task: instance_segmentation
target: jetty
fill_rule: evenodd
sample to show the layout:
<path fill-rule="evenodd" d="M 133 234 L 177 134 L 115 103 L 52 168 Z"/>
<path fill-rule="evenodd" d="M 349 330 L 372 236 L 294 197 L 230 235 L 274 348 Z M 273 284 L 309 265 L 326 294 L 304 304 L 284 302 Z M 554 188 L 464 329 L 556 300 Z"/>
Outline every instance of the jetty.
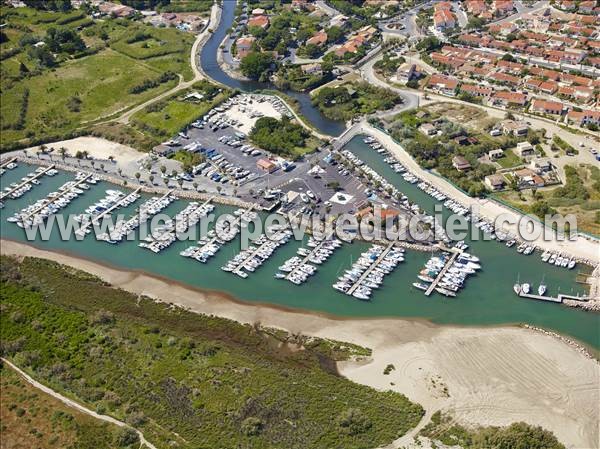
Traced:
<path fill-rule="evenodd" d="M 18 160 L 17 159 L 16 157 L 11 157 L 13 158 L 10 158 L 1 162 L 0 164 L 0 168 L 4 168 L 11 163 L 12 163 Z"/>
<path fill-rule="evenodd" d="M 27 180 L 20 183 L 15 187 L 9 190 L 0 194 L 0 201 L 4 200 L 5 198 L 10 196 L 10 195 L 24 186 L 31 183 L 34 180 L 42 176 L 50 170 L 54 169 L 54 165 L 50 165 L 37 173 L 33 176 L 27 178 Z"/>
<path fill-rule="evenodd" d="M 59 199 L 79 186 L 92 177 L 94 174 L 88 173 L 80 179 L 76 181 L 69 187 L 63 190 L 56 195 L 50 198 L 40 206 L 35 209 L 25 216 L 21 216 L 21 221 L 24 222 L 44 209 L 55 202 Z"/>
<path fill-rule="evenodd" d="M 449 248 L 448 251 L 452 252 L 452 256 L 448 260 L 433 282 L 432 282 L 428 288 L 425 292 L 425 296 L 430 296 L 439 283 L 443 278 L 447 271 L 453 264 L 456 258 L 463 252 L 457 248 Z"/>
<path fill-rule="evenodd" d="M 307 254 L 297 266 L 302 266 L 308 263 L 311 258 L 321 250 L 324 244 L 330 239 L 333 234 L 333 231 L 332 233 L 327 236 L 327 237 L 323 239 Z M 285 278 L 286 280 L 290 280 L 291 276 L 296 272 L 296 269 L 292 269 Z"/>
<path fill-rule="evenodd" d="M 84 222 L 81 227 L 78 231 L 81 234 L 85 234 L 89 227 L 103 219 L 106 216 L 112 213 L 116 209 L 120 208 L 124 203 L 128 202 L 130 197 L 134 197 L 140 193 L 141 188 L 136 189 L 123 197 L 110 207 L 88 221 Z"/>
<path fill-rule="evenodd" d="M 366 269 L 354 284 L 348 289 L 347 294 L 351 296 L 354 292 L 362 283 L 369 275 L 374 268 L 378 266 L 385 257 L 393 247 L 395 243 L 393 242 L 388 244 L 376 260 L 372 262 L 370 266 Z"/>
<path fill-rule="evenodd" d="M 538 295 L 527 293 L 521 291 L 518 293 L 519 297 L 524 298 L 556 303 L 561 303 L 565 300 L 573 300 L 585 302 L 591 298 L 584 296 L 579 296 L 564 294 L 559 294 L 555 297 L 542 295 Z"/>

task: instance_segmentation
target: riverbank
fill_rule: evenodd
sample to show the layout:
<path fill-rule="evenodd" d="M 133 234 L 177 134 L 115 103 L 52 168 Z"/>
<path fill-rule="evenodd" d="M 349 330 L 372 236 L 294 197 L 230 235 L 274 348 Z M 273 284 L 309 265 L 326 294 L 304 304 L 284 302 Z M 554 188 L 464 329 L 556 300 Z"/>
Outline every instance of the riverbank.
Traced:
<path fill-rule="evenodd" d="M 424 321 L 395 319 L 343 319 L 259 304 L 242 303 L 221 292 L 198 290 L 139 272 L 120 270 L 68 255 L 37 249 L 21 243 L 2 240 L 2 254 L 46 258 L 93 274 L 116 287 L 177 305 L 198 313 L 220 316 L 244 323 L 259 323 L 291 332 L 351 342 L 371 348 L 374 354 L 368 359 L 340 364 L 340 372 L 352 380 L 380 389 L 392 389 L 405 394 L 429 410 L 448 410 L 465 424 L 502 425 L 521 420 L 550 429 L 569 447 L 598 447 L 598 413 L 600 365 L 567 343 L 552 336 L 520 327 L 472 327 L 438 326 Z M 382 373 L 390 363 L 395 367 L 387 376 Z"/>

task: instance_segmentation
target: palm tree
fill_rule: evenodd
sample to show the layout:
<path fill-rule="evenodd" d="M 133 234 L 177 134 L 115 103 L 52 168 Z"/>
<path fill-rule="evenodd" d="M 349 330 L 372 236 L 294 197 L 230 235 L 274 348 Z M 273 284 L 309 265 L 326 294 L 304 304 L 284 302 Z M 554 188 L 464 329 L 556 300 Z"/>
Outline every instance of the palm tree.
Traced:
<path fill-rule="evenodd" d="M 149 180 L 152 185 L 154 185 L 154 175 L 150 174 L 149 176 Z"/>
<path fill-rule="evenodd" d="M 162 165 L 161 164 L 160 169 L 161 173 L 164 175 L 166 171 L 166 166 Z"/>
<path fill-rule="evenodd" d="M 141 175 L 139 172 L 136 172 L 134 176 L 135 176 L 136 180 L 139 182 Z"/>
<path fill-rule="evenodd" d="M 181 190 L 182 187 L 183 185 L 183 179 L 179 178 L 177 181 Z"/>
<path fill-rule="evenodd" d="M 222 188 L 220 185 L 216 187 L 217 192 L 220 194 L 222 189 Z"/>
<path fill-rule="evenodd" d="M 122 168 L 119 167 L 117 170 L 117 171 L 120 177 L 121 175 L 122 177 Z"/>
<path fill-rule="evenodd" d="M 102 164 L 101 162 L 100 167 L 103 172 L 105 171 L 105 166 L 103 162 Z"/>
<path fill-rule="evenodd" d="M 194 189 L 197 191 L 198 189 L 198 183 L 194 181 L 193 184 Z"/>
<path fill-rule="evenodd" d="M 239 189 L 235 188 L 233 190 L 233 195 L 236 196 L 237 196 L 238 190 Z"/>
<path fill-rule="evenodd" d="M 116 162 L 115 161 L 114 155 L 113 157 L 112 155 L 108 157 L 108 160 L 112 163 Z"/>
<path fill-rule="evenodd" d="M 64 147 L 60 147 L 59 152 L 60 155 L 64 162 L 66 155 L 67 149 Z"/>
<path fill-rule="evenodd" d="M 93 159 L 91 162 L 90 160 L 91 167 L 94 168 L 95 166 L 95 162 Z"/>

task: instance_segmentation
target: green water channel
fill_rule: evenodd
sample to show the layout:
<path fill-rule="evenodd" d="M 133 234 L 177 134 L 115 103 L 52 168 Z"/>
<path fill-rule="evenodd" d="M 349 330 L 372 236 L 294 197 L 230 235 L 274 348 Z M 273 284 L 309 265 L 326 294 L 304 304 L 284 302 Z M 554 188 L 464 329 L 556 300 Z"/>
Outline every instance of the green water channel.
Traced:
<path fill-rule="evenodd" d="M 469 252 L 480 257 L 482 270 L 467 280 L 466 286 L 456 298 L 448 299 L 437 294 L 427 297 L 411 286 L 430 254 L 407 251 L 405 261 L 386 277 L 382 287 L 373 294 L 370 302 L 363 302 L 339 293 L 330 286 L 336 279 L 369 245 L 365 243 L 344 244 L 305 284 L 299 286 L 273 278 L 278 266 L 295 253 L 301 242 L 292 241 L 277 250 L 270 260 L 245 279 L 219 269 L 241 249 L 239 239 L 228 243 L 206 265 L 178 254 L 192 242 L 177 242 L 159 254 L 138 247 L 136 241 L 128 241 L 115 245 L 95 240 L 91 234 L 82 241 L 61 241 L 56 229 L 49 241 L 27 242 L 41 249 L 60 251 L 128 270 L 138 270 L 168 278 L 195 287 L 222 291 L 248 302 L 257 302 L 326 313 L 343 317 L 396 317 L 426 319 L 436 323 L 462 325 L 488 325 L 526 323 L 554 330 L 573 337 L 596 349 L 600 349 L 600 315 L 560 305 L 518 298 L 511 288 L 519 275 L 521 282 L 530 282 L 535 290 L 543 278 L 550 294 L 565 293 L 585 293 L 584 286 L 575 282 L 577 271 L 585 267 L 569 270 L 542 263 L 538 253 L 528 256 L 519 255 L 515 249 L 494 241 L 466 241 L 471 245 Z M 50 192 L 75 175 L 68 173 L 61 173 L 54 177 L 43 177 L 40 184 L 17 200 L 5 200 L 5 208 L 0 211 L 0 235 L 4 238 L 26 242 L 24 231 L 14 224 L 6 221 L 7 217 Z M 382 157 L 363 143 L 361 138 L 355 138 L 347 147 L 392 182 L 413 201 L 431 213 L 437 201 L 404 180 L 384 163 Z M 62 213 L 79 213 L 106 194 L 104 190 L 115 187 L 107 183 L 99 183 L 70 204 Z M 32 168 L 20 163 L 18 168 L 4 174 L 0 179 L 3 188 L 30 172 Z M 163 211 L 172 216 L 185 207 L 187 202 L 179 199 Z M 139 201 L 118 213 L 129 215 L 149 196 L 145 195 Z M 234 210 L 219 205 L 217 212 Z"/>

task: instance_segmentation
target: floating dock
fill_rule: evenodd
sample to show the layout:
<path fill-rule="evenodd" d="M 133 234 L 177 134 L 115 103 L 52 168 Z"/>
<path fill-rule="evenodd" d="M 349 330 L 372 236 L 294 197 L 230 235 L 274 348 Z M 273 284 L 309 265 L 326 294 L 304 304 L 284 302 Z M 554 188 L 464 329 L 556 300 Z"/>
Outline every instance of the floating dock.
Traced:
<path fill-rule="evenodd" d="M 377 267 L 394 246 L 395 242 L 391 242 L 393 243 L 388 244 L 376 260 L 372 262 L 370 266 L 365 270 L 359 278 L 350 288 L 346 293 L 348 295 L 352 295 L 354 292 L 362 283 L 368 276 L 375 267 Z"/>
<path fill-rule="evenodd" d="M 429 287 L 425 292 L 425 296 L 430 296 L 447 271 L 453 264 L 456 259 L 462 252 L 456 248 L 452 248 L 448 250 L 452 252 L 452 255 L 438 275 L 435 280 L 431 283 Z"/>
<path fill-rule="evenodd" d="M 295 273 L 298 268 L 299 267 L 303 265 L 308 263 L 310 258 L 312 257 L 321 249 L 325 242 L 329 240 L 333 235 L 333 233 L 332 233 L 327 236 L 327 237 L 323 239 L 309 252 L 296 267 L 296 268 L 292 269 L 285 278 L 286 280 L 290 280 L 291 276 Z"/>
<path fill-rule="evenodd" d="M 54 165 L 50 165 L 43 170 L 31 177 L 26 181 L 24 181 L 17 185 L 17 186 L 6 192 L 2 192 L 0 195 L 0 201 L 4 200 L 5 198 L 9 196 L 14 192 L 18 190 L 24 186 L 31 183 L 31 181 L 32 181 L 42 176 L 47 172 L 54 168 L 55 167 Z"/>
<path fill-rule="evenodd" d="M 21 221 L 24 222 L 31 217 L 37 214 L 49 205 L 53 203 L 63 196 L 70 192 L 78 186 L 82 184 L 93 176 L 92 174 L 87 174 L 79 180 L 75 182 L 68 188 L 62 191 L 56 195 L 51 198 L 48 198 L 48 201 L 44 202 L 44 204 L 35 209 L 27 215 L 21 217 Z"/>
<path fill-rule="evenodd" d="M 99 222 L 102 218 L 110 214 L 114 210 L 120 207 L 125 202 L 126 202 L 129 197 L 136 195 L 141 191 L 141 187 L 138 187 L 137 189 L 130 193 L 126 195 L 118 201 L 112 206 L 101 213 L 94 217 L 90 220 L 82 224 L 81 228 L 77 231 L 81 234 L 85 234 L 88 228 L 94 224 Z"/>
<path fill-rule="evenodd" d="M 10 163 L 18 161 L 16 157 L 12 157 L 14 158 L 11 158 L 1 162 L 0 164 L 0 168 L 3 168 L 10 164 Z"/>
<path fill-rule="evenodd" d="M 571 300 L 575 300 L 584 302 L 589 300 L 589 298 L 584 296 L 577 296 L 565 294 L 560 294 L 556 297 L 530 294 L 526 294 L 521 291 L 518 295 L 519 297 L 523 298 L 539 300 L 549 302 L 557 303 L 561 303 L 567 299 Z"/>

